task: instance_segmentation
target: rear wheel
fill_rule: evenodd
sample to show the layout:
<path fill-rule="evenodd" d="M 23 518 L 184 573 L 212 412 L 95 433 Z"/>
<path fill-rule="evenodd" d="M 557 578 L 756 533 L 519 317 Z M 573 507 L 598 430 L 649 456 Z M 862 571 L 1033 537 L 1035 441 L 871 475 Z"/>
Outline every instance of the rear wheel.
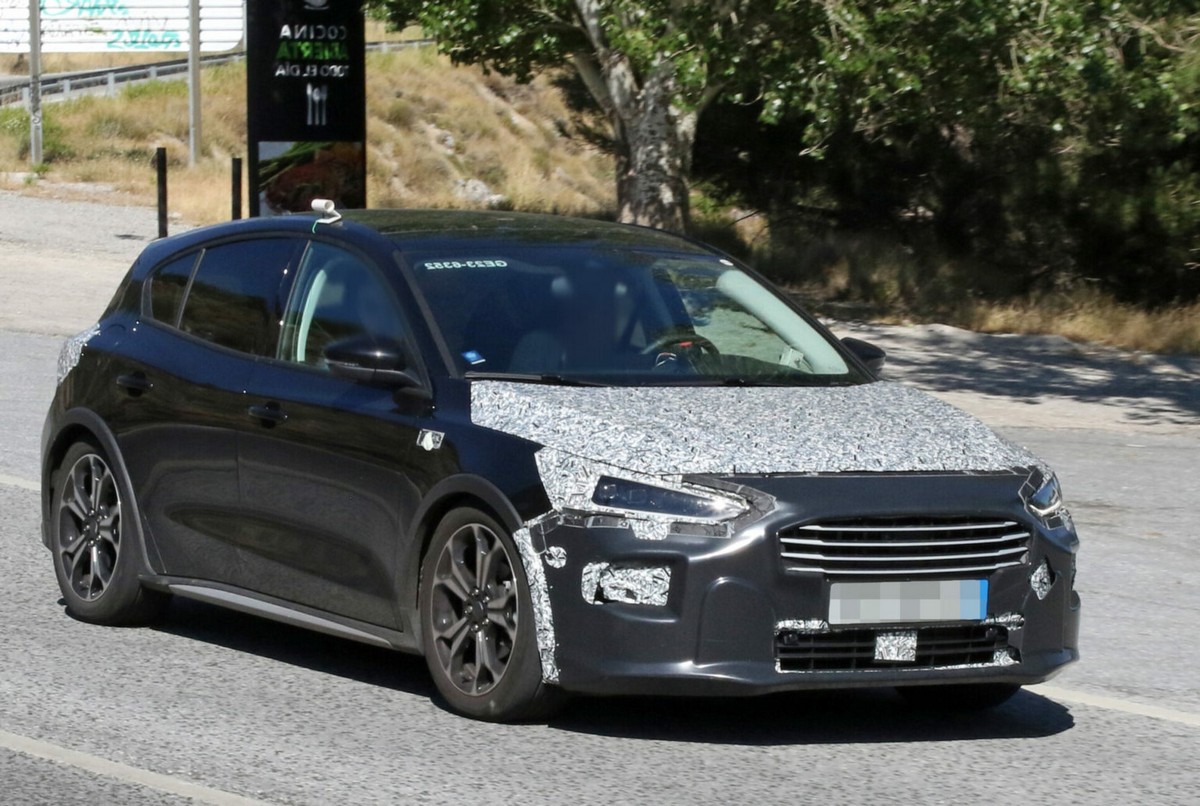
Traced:
<path fill-rule="evenodd" d="M 475 509 L 452 510 L 439 524 L 422 564 L 420 610 L 424 656 L 439 691 L 453 709 L 470 717 L 491 721 L 509 721 L 547 718 L 558 706 L 562 698 L 560 690 L 543 682 L 528 585 L 512 538 L 492 517 Z"/>
<path fill-rule="evenodd" d="M 912 686 L 898 687 L 898 692 L 912 705 L 928 710 L 944 712 L 958 711 L 963 712 L 978 711 L 996 707 L 1006 702 L 1020 690 L 1020 685 L 997 683 L 982 683 L 980 684 L 958 684 L 927 686 Z"/>
<path fill-rule="evenodd" d="M 150 621 L 161 614 L 168 598 L 165 594 L 144 589 L 138 578 L 139 567 L 134 526 L 127 521 L 129 499 L 103 450 L 88 441 L 71 445 L 54 476 L 50 518 L 50 540 L 57 580 L 69 611 L 82 620 L 104 624 L 128 624 Z"/>

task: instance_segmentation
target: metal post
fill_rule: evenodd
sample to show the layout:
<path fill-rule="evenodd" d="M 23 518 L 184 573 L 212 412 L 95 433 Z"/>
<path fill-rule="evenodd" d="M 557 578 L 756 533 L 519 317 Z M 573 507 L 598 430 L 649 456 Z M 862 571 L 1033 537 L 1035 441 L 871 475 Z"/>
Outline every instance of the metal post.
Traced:
<path fill-rule="evenodd" d="M 200 18 L 200 0 L 189 0 L 189 43 L 188 66 L 189 102 L 189 127 L 190 131 L 189 148 L 189 165 L 194 167 L 199 160 L 201 148 L 201 107 L 200 62 L 201 31 Z"/>
<path fill-rule="evenodd" d="M 30 160 L 32 165 L 37 166 L 43 162 L 43 129 L 41 95 L 41 41 L 40 0 L 30 0 L 29 8 L 30 26 L 30 54 L 29 58 L 30 76 Z"/>
<path fill-rule="evenodd" d="M 231 217 L 234 221 L 242 218 L 242 159 L 235 156 L 232 160 L 232 212 Z"/>
<path fill-rule="evenodd" d="M 158 224 L 158 238 L 165 238 L 168 234 L 167 221 L 168 217 L 167 200 L 167 152 L 165 147 L 157 147 L 155 157 L 155 162 L 157 178 Z"/>

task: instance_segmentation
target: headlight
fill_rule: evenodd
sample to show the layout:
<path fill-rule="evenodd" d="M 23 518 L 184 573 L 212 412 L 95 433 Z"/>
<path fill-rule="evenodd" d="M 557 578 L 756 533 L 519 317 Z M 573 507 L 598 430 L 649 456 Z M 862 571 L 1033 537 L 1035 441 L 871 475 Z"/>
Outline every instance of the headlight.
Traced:
<path fill-rule="evenodd" d="M 687 492 L 609 476 L 601 476 L 597 482 L 592 498 L 592 502 L 605 508 L 625 512 L 650 514 L 713 523 L 731 520 L 747 511 L 749 507 L 730 496 L 696 491 Z"/>
<path fill-rule="evenodd" d="M 1044 474 L 1036 471 L 1022 488 L 1022 496 L 1029 512 L 1037 517 L 1049 526 L 1055 527 L 1069 523 L 1069 514 L 1064 506 L 1061 487 L 1054 473 Z"/>

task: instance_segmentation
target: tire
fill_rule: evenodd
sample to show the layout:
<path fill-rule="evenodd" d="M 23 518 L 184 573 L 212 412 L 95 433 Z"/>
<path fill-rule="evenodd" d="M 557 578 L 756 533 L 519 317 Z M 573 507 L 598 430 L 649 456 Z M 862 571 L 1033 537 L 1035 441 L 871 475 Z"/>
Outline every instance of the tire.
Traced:
<path fill-rule="evenodd" d="M 419 601 L 423 654 L 438 690 L 451 708 L 461 714 L 484 721 L 507 722 L 548 718 L 564 700 L 559 688 L 543 683 L 529 588 L 518 551 L 509 533 L 491 517 L 478 510 L 465 508 L 452 511 L 439 523 L 422 562 Z"/>
<path fill-rule="evenodd" d="M 161 616 L 169 599 L 168 595 L 143 588 L 139 580 L 140 562 L 137 541 L 137 528 L 132 519 L 132 496 L 120 481 L 104 451 L 90 442 L 78 442 L 70 447 L 54 475 L 50 515 L 50 543 L 56 576 L 69 612 L 79 620 L 106 625 L 126 625 L 147 623 Z"/>
<path fill-rule="evenodd" d="M 970 712 L 986 710 L 1004 704 L 1020 690 L 1020 685 L 999 683 L 980 683 L 978 684 L 953 684 L 929 686 L 912 686 L 898 687 L 898 691 L 909 704 L 927 710 L 942 712 Z"/>

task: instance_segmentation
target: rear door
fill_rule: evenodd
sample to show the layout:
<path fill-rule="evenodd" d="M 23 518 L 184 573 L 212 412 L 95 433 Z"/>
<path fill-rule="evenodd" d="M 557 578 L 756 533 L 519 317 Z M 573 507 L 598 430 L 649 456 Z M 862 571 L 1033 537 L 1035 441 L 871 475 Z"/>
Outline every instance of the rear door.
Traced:
<path fill-rule="evenodd" d="M 248 411 L 246 388 L 256 361 L 275 350 L 285 285 L 305 243 L 301 238 L 258 238 L 217 244 L 169 259 L 152 273 L 143 306 L 145 317 L 125 343 L 121 365 L 114 367 L 114 383 L 124 391 L 117 432 L 160 568 L 163 573 L 224 582 L 237 580 L 242 563 L 238 524 L 237 434 L 258 425 Z"/>

